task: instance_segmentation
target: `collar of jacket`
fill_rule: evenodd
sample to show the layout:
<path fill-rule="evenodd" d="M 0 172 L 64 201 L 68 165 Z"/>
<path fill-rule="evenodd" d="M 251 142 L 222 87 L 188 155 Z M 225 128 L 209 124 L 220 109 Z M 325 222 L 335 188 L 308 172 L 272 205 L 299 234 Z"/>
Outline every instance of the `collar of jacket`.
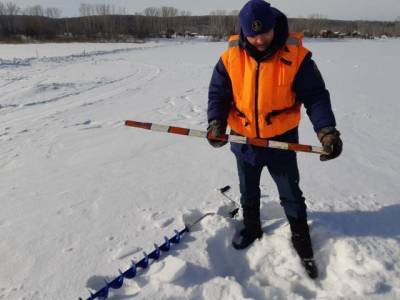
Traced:
<path fill-rule="evenodd" d="M 240 37 L 239 46 L 243 49 L 258 62 L 261 62 L 270 58 L 281 48 L 284 47 L 289 35 L 289 30 L 288 21 L 286 15 L 279 11 L 280 10 L 275 9 L 277 12 L 277 19 L 275 29 L 275 35 L 273 40 L 270 46 L 266 51 L 262 52 L 259 51 L 247 41 L 242 31 L 240 33 Z"/>

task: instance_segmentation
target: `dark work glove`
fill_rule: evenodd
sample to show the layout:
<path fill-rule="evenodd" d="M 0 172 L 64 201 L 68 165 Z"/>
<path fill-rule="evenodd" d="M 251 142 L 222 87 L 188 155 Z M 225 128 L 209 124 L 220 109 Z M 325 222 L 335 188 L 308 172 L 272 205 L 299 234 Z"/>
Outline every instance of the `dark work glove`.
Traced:
<path fill-rule="evenodd" d="M 320 158 L 321 161 L 326 161 L 337 158 L 342 152 L 343 146 L 342 140 L 341 140 L 340 136 L 340 132 L 334 127 L 325 127 L 320 130 L 317 134 L 320 141 L 324 149 L 327 153 L 330 153 L 327 155 L 321 155 Z"/>
<path fill-rule="evenodd" d="M 226 131 L 226 123 L 220 120 L 212 120 L 209 124 L 207 131 L 211 136 L 217 137 L 224 136 Z M 209 144 L 215 148 L 219 148 L 227 144 L 227 141 L 223 141 L 208 139 Z"/>

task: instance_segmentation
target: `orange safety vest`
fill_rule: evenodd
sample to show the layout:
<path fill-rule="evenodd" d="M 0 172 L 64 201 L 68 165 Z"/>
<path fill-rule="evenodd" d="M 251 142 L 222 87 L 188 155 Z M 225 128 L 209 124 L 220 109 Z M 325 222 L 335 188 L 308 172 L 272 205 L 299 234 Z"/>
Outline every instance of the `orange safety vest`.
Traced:
<path fill-rule="evenodd" d="M 231 36 L 229 40 L 229 49 L 222 54 L 221 58 L 231 80 L 233 95 L 233 103 L 228 118 L 228 125 L 235 132 L 246 137 L 270 138 L 284 133 L 298 126 L 301 118 L 301 104 L 295 101 L 296 96 L 292 89 L 293 82 L 302 62 L 309 51 L 302 46 L 302 35 L 298 33 L 291 33 L 284 47 L 276 52 L 271 58 L 259 63 L 243 49 L 239 47 L 239 35 Z"/>

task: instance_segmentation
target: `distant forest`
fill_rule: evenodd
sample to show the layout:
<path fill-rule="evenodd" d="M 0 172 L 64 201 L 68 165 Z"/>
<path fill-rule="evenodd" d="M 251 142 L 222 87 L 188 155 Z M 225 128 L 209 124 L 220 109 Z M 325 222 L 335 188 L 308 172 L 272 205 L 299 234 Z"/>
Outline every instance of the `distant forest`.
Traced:
<path fill-rule="evenodd" d="M 7 42 L 60 41 L 64 42 L 71 41 L 132 41 L 143 40 L 147 38 L 203 35 L 215 40 L 223 39 L 230 35 L 239 32 L 238 11 L 229 12 L 220 10 L 211 12 L 205 16 L 192 16 L 189 11 L 180 11 L 173 7 L 148 7 L 142 13 L 128 14 L 126 9 L 110 5 L 86 4 L 81 4 L 79 11 L 81 17 L 67 18 L 61 18 L 61 11 L 56 8 L 44 8 L 38 5 L 22 8 L 11 2 L 0 2 L 0 41 Z M 293 18 L 289 20 L 291 30 L 301 32 L 306 36 L 311 37 L 341 38 L 348 37 L 369 38 L 386 36 L 387 37 L 400 37 L 400 17 L 392 22 L 374 21 L 350 21 L 332 20 L 320 15 L 311 15 L 307 18 Z"/>

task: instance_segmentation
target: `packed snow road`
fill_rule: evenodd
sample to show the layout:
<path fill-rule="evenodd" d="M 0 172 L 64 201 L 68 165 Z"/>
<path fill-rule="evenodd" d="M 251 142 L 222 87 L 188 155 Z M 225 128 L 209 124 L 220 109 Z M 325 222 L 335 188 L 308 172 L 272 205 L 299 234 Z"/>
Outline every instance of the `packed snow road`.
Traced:
<path fill-rule="evenodd" d="M 95 290 L 130 265 L 130 260 L 142 258 L 142 251 L 151 251 L 154 242 L 162 243 L 164 235 L 171 236 L 174 229 L 182 229 L 184 219 L 220 209 L 227 203 L 215 189 L 228 184 L 234 187 L 231 196 L 237 200 L 238 194 L 235 160 L 227 147 L 215 151 L 203 140 L 143 131 L 124 127 L 123 120 L 130 119 L 203 129 L 207 126 L 206 114 L 208 85 L 213 67 L 227 44 L 202 41 L 162 41 L 138 45 L 128 44 L 0 45 L 0 299 L 76 299 L 87 295 L 87 288 Z M 305 44 L 313 53 L 330 91 L 339 129 L 343 135 L 345 151 L 338 160 L 321 163 L 316 155 L 299 154 L 301 185 L 307 199 L 316 256 L 322 274 L 318 281 L 311 281 L 305 274 L 289 241 L 290 236 L 274 184 L 265 171 L 262 180 L 262 217 L 265 236 L 247 251 L 237 252 L 230 247 L 230 240 L 239 222 L 218 217 L 208 218 L 166 258 L 152 265 L 149 271 L 111 295 L 111 299 L 398 299 L 400 295 L 400 157 L 398 79 L 400 40 L 382 40 L 370 41 L 350 40 L 330 41 L 306 40 Z M 319 145 L 304 112 L 301 130 L 301 143 Z"/>

